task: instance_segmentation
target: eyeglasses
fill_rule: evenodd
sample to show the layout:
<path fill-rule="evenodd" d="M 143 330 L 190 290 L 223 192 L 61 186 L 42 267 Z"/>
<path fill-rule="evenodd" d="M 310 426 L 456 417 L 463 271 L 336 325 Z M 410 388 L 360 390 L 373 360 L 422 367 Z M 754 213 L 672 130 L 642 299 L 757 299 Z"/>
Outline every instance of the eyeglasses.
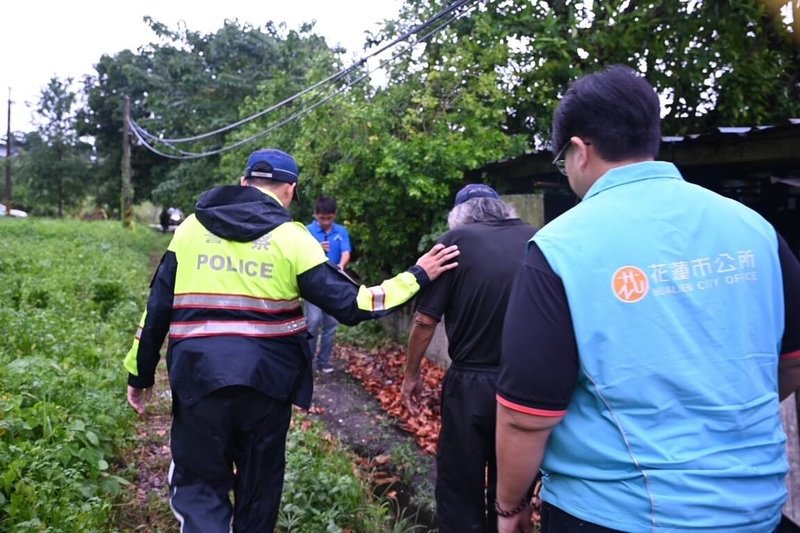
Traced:
<path fill-rule="evenodd" d="M 567 176 L 565 165 L 566 153 L 568 149 L 572 144 L 572 140 L 568 140 L 562 147 L 555 157 L 552 163 L 562 175 Z M 584 145 L 591 145 L 591 142 L 583 140 Z"/>
<path fill-rule="evenodd" d="M 562 175 L 567 176 L 565 165 L 566 152 L 570 145 L 571 145 L 571 141 L 567 141 L 562 147 L 555 157 L 552 163 Z"/>

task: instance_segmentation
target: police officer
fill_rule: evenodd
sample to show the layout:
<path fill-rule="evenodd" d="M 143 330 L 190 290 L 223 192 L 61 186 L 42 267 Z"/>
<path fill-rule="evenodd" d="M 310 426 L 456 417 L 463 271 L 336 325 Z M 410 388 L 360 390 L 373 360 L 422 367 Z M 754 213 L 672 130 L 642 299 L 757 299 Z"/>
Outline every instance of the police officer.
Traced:
<path fill-rule="evenodd" d="M 220 186 L 205 192 L 198 200 L 195 213 L 178 227 L 151 284 L 151 292 L 136 337 L 124 364 L 129 373 L 128 402 L 139 414 L 144 414 L 164 338 L 168 334 L 167 364 L 173 400 L 171 439 L 172 462 L 169 476 L 171 505 L 184 533 L 236 531 L 272 531 L 276 522 L 283 482 L 285 443 L 293 405 L 309 408 L 313 384 L 311 358 L 300 298 L 308 300 L 347 325 L 389 314 L 441 273 L 456 266 L 457 248 L 437 245 L 408 270 L 374 287 L 359 287 L 326 258 L 322 248 L 302 224 L 294 222 L 287 210 L 296 194 L 299 170 L 291 155 L 276 149 L 261 149 L 250 155 L 240 186 Z M 229 491 L 234 490 L 234 504 L 230 502 Z"/>

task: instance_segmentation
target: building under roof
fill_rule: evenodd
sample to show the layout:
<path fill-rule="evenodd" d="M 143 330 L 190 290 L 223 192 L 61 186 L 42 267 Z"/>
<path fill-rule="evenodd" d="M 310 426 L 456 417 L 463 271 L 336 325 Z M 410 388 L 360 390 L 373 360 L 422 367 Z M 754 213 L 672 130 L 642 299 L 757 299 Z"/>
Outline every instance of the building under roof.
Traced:
<path fill-rule="evenodd" d="M 770 221 L 787 240 L 795 251 L 800 255 L 800 119 L 790 119 L 784 123 L 771 126 L 741 127 L 723 127 L 699 134 L 663 137 L 659 159 L 672 162 L 680 169 L 686 180 L 695 183 L 741 202 L 757 211 Z M 543 224 L 575 205 L 577 199 L 569 188 L 566 180 L 552 165 L 552 152 L 543 150 L 488 164 L 470 173 L 472 179 L 488 182 L 504 195 L 536 195 L 542 200 L 538 218 Z"/>

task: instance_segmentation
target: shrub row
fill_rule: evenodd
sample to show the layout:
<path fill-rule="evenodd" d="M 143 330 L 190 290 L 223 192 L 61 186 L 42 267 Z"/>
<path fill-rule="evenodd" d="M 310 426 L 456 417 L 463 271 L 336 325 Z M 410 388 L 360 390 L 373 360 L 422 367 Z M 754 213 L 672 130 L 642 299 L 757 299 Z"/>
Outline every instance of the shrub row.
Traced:
<path fill-rule="evenodd" d="M 150 267 L 147 251 L 157 248 L 164 237 L 144 227 L 125 232 L 117 222 L 96 222 L 0 219 L 0 329 L 3 337 L 0 352 L 0 531 L 103 531 L 114 496 L 127 481 L 113 474 L 113 460 L 119 447 L 126 444 L 133 418 L 125 402 L 125 376 L 120 365 L 139 318 Z"/>
<path fill-rule="evenodd" d="M 0 531 L 31 532 L 88 532 L 111 531 L 112 508 L 123 487 L 130 483 L 115 473 L 127 470 L 118 460 L 125 448 L 132 445 L 132 427 L 135 417 L 125 402 L 125 374 L 121 366 L 147 296 L 151 252 L 166 248 L 167 237 L 144 227 L 126 231 L 113 221 L 91 222 L 31 219 L 0 219 L 0 427 Z M 388 503 L 376 501 L 370 493 L 369 479 L 354 466 L 353 457 L 329 438 L 322 427 L 299 414 L 288 437 L 286 481 L 278 525 L 279 531 L 377 532 L 414 530 L 394 515 Z"/>

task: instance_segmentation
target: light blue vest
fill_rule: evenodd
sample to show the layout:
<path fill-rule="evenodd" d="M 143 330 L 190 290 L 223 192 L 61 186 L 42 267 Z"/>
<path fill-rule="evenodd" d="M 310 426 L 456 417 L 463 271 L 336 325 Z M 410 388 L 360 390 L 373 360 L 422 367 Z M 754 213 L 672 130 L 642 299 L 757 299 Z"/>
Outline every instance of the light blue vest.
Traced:
<path fill-rule="evenodd" d="M 540 230 L 533 239 L 564 284 L 574 326 L 580 361 L 579 381 L 565 417 L 550 438 L 542 468 L 546 475 L 542 499 L 578 517 L 623 531 L 664 531 L 773 532 L 786 496 L 784 477 L 788 468 L 778 399 L 777 367 L 784 322 L 784 301 L 775 230 L 760 216 L 739 203 L 684 181 L 672 163 L 646 162 L 613 169 L 595 182 L 581 203 Z"/>

